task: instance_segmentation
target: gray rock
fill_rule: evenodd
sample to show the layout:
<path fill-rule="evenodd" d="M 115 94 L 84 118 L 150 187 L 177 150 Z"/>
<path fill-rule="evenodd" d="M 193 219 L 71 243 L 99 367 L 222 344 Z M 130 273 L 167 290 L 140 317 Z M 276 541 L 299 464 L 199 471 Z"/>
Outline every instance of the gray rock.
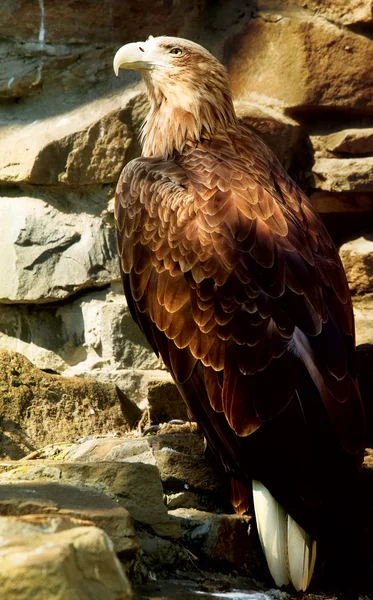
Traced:
<path fill-rule="evenodd" d="M 0 277 L 2 302 L 34 303 L 59 301 L 85 288 L 106 285 L 119 276 L 114 229 L 112 223 L 104 221 L 100 215 L 107 207 L 107 192 L 103 190 L 97 193 L 87 195 L 78 191 L 51 192 L 35 194 L 30 189 L 30 193 L 21 194 L 10 191 L 0 197 L 0 208 L 2 216 L 3 232 L 0 243 L 2 258 L 2 267 Z"/>
<path fill-rule="evenodd" d="M 252 515 L 217 514 L 191 509 L 182 508 L 170 511 L 171 515 L 180 521 L 182 529 L 182 540 L 185 545 L 200 558 L 233 565 L 237 569 L 256 576 L 264 572 L 263 567 L 264 558 L 261 549 Z"/>

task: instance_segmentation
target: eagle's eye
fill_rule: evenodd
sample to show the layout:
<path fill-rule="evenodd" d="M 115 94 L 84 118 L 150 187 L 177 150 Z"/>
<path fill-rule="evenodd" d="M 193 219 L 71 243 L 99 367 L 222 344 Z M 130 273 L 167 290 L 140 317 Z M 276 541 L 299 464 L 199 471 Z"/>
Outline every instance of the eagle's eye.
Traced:
<path fill-rule="evenodd" d="M 183 50 L 181 48 L 177 47 L 173 47 L 168 53 L 174 56 L 179 56 L 183 55 Z"/>

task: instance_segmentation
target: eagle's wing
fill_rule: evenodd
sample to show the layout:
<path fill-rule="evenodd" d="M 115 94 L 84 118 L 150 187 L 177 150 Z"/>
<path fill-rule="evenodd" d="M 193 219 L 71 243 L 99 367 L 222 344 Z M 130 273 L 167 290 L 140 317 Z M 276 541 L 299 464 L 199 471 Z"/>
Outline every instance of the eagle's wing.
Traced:
<path fill-rule="evenodd" d="M 277 430 L 286 422 L 285 437 L 304 420 L 306 429 L 317 428 L 320 409 L 329 415 L 333 433 L 346 453 L 360 460 L 364 435 L 364 416 L 355 377 L 353 316 L 348 288 L 338 254 L 322 224 L 304 196 L 265 146 L 255 137 L 243 132 L 230 143 L 215 138 L 185 152 L 173 161 L 139 158 L 125 166 L 118 184 L 116 200 L 116 218 L 119 252 L 126 294 L 132 314 L 153 347 L 163 358 L 214 451 L 232 472 L 248 469 L 242 455 L 242 439 L 261 439 L 250 435 L 266 426 L 270 436 L 272 423 L 278 421 Z"/>

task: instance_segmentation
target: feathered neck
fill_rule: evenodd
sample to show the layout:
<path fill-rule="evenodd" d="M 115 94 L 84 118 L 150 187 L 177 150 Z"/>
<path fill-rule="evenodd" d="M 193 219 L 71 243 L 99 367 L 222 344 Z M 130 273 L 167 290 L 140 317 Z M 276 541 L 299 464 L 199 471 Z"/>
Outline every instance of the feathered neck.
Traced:
<path fill-rule="evenodd" d="M 183 85 L 179 82 L 168 82 L 167 86 L 158 84 L 147 73 L 143 73 L 151 105 L 150 110 L 143 125 L 141 134 L 142 148 L 142 155 L 148 157 L 161 156 L 166 159 L 171 157 L 174 153 L 181 153 L 187 143 L 197 144 L 201 139 L 212 138 L 216 133 L 228 132 L 237 128 L 238 123 L 233 106 L 230 89 L 226 77 L 210 79 L 210 83 L 201 83 L 197 86 Z"/>

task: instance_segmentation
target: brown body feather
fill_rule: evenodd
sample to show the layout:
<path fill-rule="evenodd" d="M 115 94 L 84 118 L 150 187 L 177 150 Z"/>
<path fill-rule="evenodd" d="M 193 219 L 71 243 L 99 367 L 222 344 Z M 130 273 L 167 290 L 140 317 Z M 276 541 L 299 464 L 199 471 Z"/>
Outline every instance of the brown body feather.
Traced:
<path fill-rule="evenodd" d="M 196 420 L 200 423 L 211 449 L 236 481 L 232 487 L 232 500 L 238 512 L 247 509 L 251 478 L 260 480 L 301 526 L 319 540 L 336 530 L 352 492 L 357 469 L 361 463 L 364 440 L 364 415 L 356 380 L 353 312 L 347 284 L 338 253 L 317 214 L 265 144 L 233 119 L 205 134 L 200 127 L 198 141 L 183 134 L 183 143 L 169 152 L 170 139 L 163 155 L 138 158 L 126 165 L 117 187 L 115 215 L 118 233 L 118 246 L 126 296 L 133 316 L 156 352 L 162 357 Z M 148 149 L 160 145 L 148 142 Z"/>

